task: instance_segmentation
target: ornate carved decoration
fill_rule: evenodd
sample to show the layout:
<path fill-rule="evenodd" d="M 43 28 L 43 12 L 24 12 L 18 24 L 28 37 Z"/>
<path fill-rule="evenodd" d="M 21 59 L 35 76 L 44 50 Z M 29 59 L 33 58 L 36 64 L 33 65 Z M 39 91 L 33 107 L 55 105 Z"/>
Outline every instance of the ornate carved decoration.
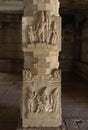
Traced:
<path fill-rule="evenodd" d="M 33 24 L 27 23 L 27 24 L 23 32 L 25 36 L 26 40 L 27 43 L 25 44 L 38 44 L 45 43 L 50 45 L 53 44 L 51 45 L 55 45 L 57 44 L 58 34 L 57 35 L 58 31 L 56 30 L 59 30 L 55 27 L 57 27 L 56 19 L 53 18 L 53 20 L 52 20 L 52 16 L 49 15 L 48 11 L 39 11 L 36 16 L 35 21 L 34 20 Z M 37 18 L 40 17 L 40 19 Z"/>
<path fill-rule="evenodd" d="M 27 80 L 32 80 L 32 75 L 30 70 L 28 69 L 24 69 L 23 72 L 23 77 L 24 81 Z"/>
<path fill-rule="evenodd" d="M 27 118 L 28 113 L 34 113 L 47 112 L 51 113 L 52 112 L 56 112 L 57 110 L 57 103 L 59 91 L 58 88 L 53 88 L 50 92 L 48 88 L 49 87 L 44 87 L 40 89 L 39 90 L 38 92 L 34 91 L 29 88 L 26 88 L 25 92 L 26 90 L 25 97 L 26 97 L 25 100 L 25 109 L 26 107 L 25 111 L 26 109 L 25 115 Z"/>
<path fill-rule="evenodd" d="M 57 69 L 54 69 L 52 72 L 52 77 L 50 79 L 52 80 L 56 80 L 61 81 L 61 70 Z"/>
<path fill-rule="evenodd" d="M 56 29 L 56 22 L 54 21 L 53 20 L 51 28 L 51 32 L 50 36 L 49 43 L 55 45 L 58 37 Z"/>

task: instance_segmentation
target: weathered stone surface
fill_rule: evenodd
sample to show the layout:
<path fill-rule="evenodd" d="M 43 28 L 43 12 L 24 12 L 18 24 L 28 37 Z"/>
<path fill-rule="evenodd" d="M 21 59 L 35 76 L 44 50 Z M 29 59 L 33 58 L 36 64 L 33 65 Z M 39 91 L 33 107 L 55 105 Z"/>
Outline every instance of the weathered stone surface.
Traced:
<path fill-rule="evenodd" d="M 21 127 L 16 130 L 66 130 L 64 128 L 60 127 L 56 128 L 58 127 L 46 127 L 42 128 L 44 127 L 36 128 L 21 128 Z"/>
<path fill-rule="evenodd" d="M 53 75 L 40 76 L 36 76 L 32 77 L 31 73 L 29 70 L 24 76 L 25 78 L 23 84 L 23 113 L 22 117 L 23 121 L 23 126 L 26 127 L 30 126 L 32 127 L 36 126 L 34 127 L 57 127 L 61 125 L 61 92 L 61 78 L 59 72 L 58 74 L 58 70 L 55 70 Z M 47 119 L 47 115 L 48 113 L 48 117 Z"/>
<path fill-rule="evenodd" d="M 59 49 L 58 51 L 62 50 L 61 49 L 61 18 L 57 16 L 50 16 L 48 11 L 40 11 L 37 13 L 38 17 L 35 17 L 35 20 L 34 17 L 23 17 L 22 22 L 23 26 L 22 27 L 22 37 L 23 47 L 30 48 L 28 49 L 36 47 L 37 48 L 50 48 L 50 47 Z M 38 19 L 39 16 L 42 19 Z M 57 46 L 54 46 L 55 45 Z"/>
<path fill-rule="evenodd" d="M 48 1 L 44 0 L 34 0 L 30 2 L 27 0 L 25 0 L 25 12 L 24 10 L 25 17 L 23 17 L 22 22 L 22 45 L 24 56 L 24 62 L 23 79 L 22 100 L 22 127 L 26 130 L 26 128 L 46 128 L 58 128 L 62 125 L 61 104 L 61 73 L 59 69 L 58 70 L 59 65 L 58 58 L 59 53 L 61 50 L 61 19 L 57 12 L 58 8 L 58 0 L 53 1 L 51 0 Z M 30 13 L 27 12 L 30 11 Z"/>
<path fill-rule="evenodd" d="M 35 12 L 36 11 L 50 11 L 50 14 L 53 15 L 57 15 L 58 17 L 59 13 L 58 14 L 59 9 L 58 11 L 60 4 L 59 6 L 58 0 L 52 1 L 54 0 L 47 0 L 49 1 L 43 0 L 34 0 L 30 2 L 31 1 L 25 0 L 24 0 L 25 10 L 24 11 L 24 15 L 27 16 L 32 16 Z"/>

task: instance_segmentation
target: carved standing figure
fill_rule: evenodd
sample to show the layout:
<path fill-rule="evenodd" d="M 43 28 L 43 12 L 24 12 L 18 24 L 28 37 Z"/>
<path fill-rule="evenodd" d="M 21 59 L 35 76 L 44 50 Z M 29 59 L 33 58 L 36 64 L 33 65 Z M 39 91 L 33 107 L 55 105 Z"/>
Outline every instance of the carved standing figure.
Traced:
<path fill-rule="evenodd" d="M 45 19 L 44 12 L 41 12 L 41 20 L 38 24 L 38 32 L 37 30 L 38 39 L 40 43 L 44 43 L 45 41 L 45 33 L 46 23 Z"/>
<path fill-rule="evenodd" d="M 36 96 L 37 96 L 36 92 L 32 92 L 30 98 L 28 100 L 28 111 L 31 112 L 35 112 L 36 106 Z"/>
<path fill-rule="evenodd" d="M 46 88 L 42 96 L 43 98 L 43 99 L 45 106 L 45 112 L 52 112 L 52 107 L 50 101 L 50 94 L 49 96 L 48 88 Z"/>
<path fill-rule="evenodd" d="M 52 90 L 51 95 L 50 94 L 52 108 L 53 112 L 56 112 L 57 110 L 57 106 L 58 102 L 57 104 L 58 100 L 58 96 L 59 92 L 58 94 L 59 90 L 56 88 Z"/>
<path fill-rule="evenodd" d="M 56 24 L 55 20 L 52 24 L 52 31 L 50 37 L 50 44 L 56 44 L 58 36 L 57 37 Z"/>
<path fill-rule="evenodd" d="M 42 112 L 44 112 L 44 108 L 45 110 L 44 105 L 42 99 L 41 101 L 41 96 L 39 94 L 37 97 L 38 105 L 37 109 L 37 113 Z"/>
<path fill-rule="evenodd" d="M 29 43 L 34 43 L 35 39 L 35 34 L 33 28 L 33 26 L 29 25 L 28 28 L 28 39 Z"/>

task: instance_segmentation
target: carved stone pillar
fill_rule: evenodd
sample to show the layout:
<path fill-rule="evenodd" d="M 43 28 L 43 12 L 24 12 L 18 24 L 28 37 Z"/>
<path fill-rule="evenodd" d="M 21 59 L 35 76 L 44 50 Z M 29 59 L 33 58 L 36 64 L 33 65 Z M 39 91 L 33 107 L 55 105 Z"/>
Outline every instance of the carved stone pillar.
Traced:
<path fill-rule="evenodd" d="M 61 18 L 58 13 L 58 11 L 59 5 L 58 0 L 25 0 L 24 3 L 25 8 L 24 9 L 24 16 L 22 19 L 22 38 L 24 57 L 24 62 L 23 79 L 22 100 L 22 126 L 23 130 L 36 129 L 47 129 L 45 128 L 56 129 L 61 130 L 62 123 L 61 106 L 61 72 L 59 68 L 58 56 L 60 51 L 61 51 Z"/>

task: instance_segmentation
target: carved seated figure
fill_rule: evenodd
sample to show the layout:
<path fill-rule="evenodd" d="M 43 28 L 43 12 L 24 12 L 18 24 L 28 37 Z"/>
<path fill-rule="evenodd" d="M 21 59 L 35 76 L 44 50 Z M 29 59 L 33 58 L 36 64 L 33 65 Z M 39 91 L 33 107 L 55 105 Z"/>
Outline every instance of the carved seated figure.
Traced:
<path fill-rule="evenodd" d="M 23 69 L 23 76 L 24 80 L 32 80 L 32 75 L 30 70 L 29 69 L 25 69 L 24 71 Z"/>

